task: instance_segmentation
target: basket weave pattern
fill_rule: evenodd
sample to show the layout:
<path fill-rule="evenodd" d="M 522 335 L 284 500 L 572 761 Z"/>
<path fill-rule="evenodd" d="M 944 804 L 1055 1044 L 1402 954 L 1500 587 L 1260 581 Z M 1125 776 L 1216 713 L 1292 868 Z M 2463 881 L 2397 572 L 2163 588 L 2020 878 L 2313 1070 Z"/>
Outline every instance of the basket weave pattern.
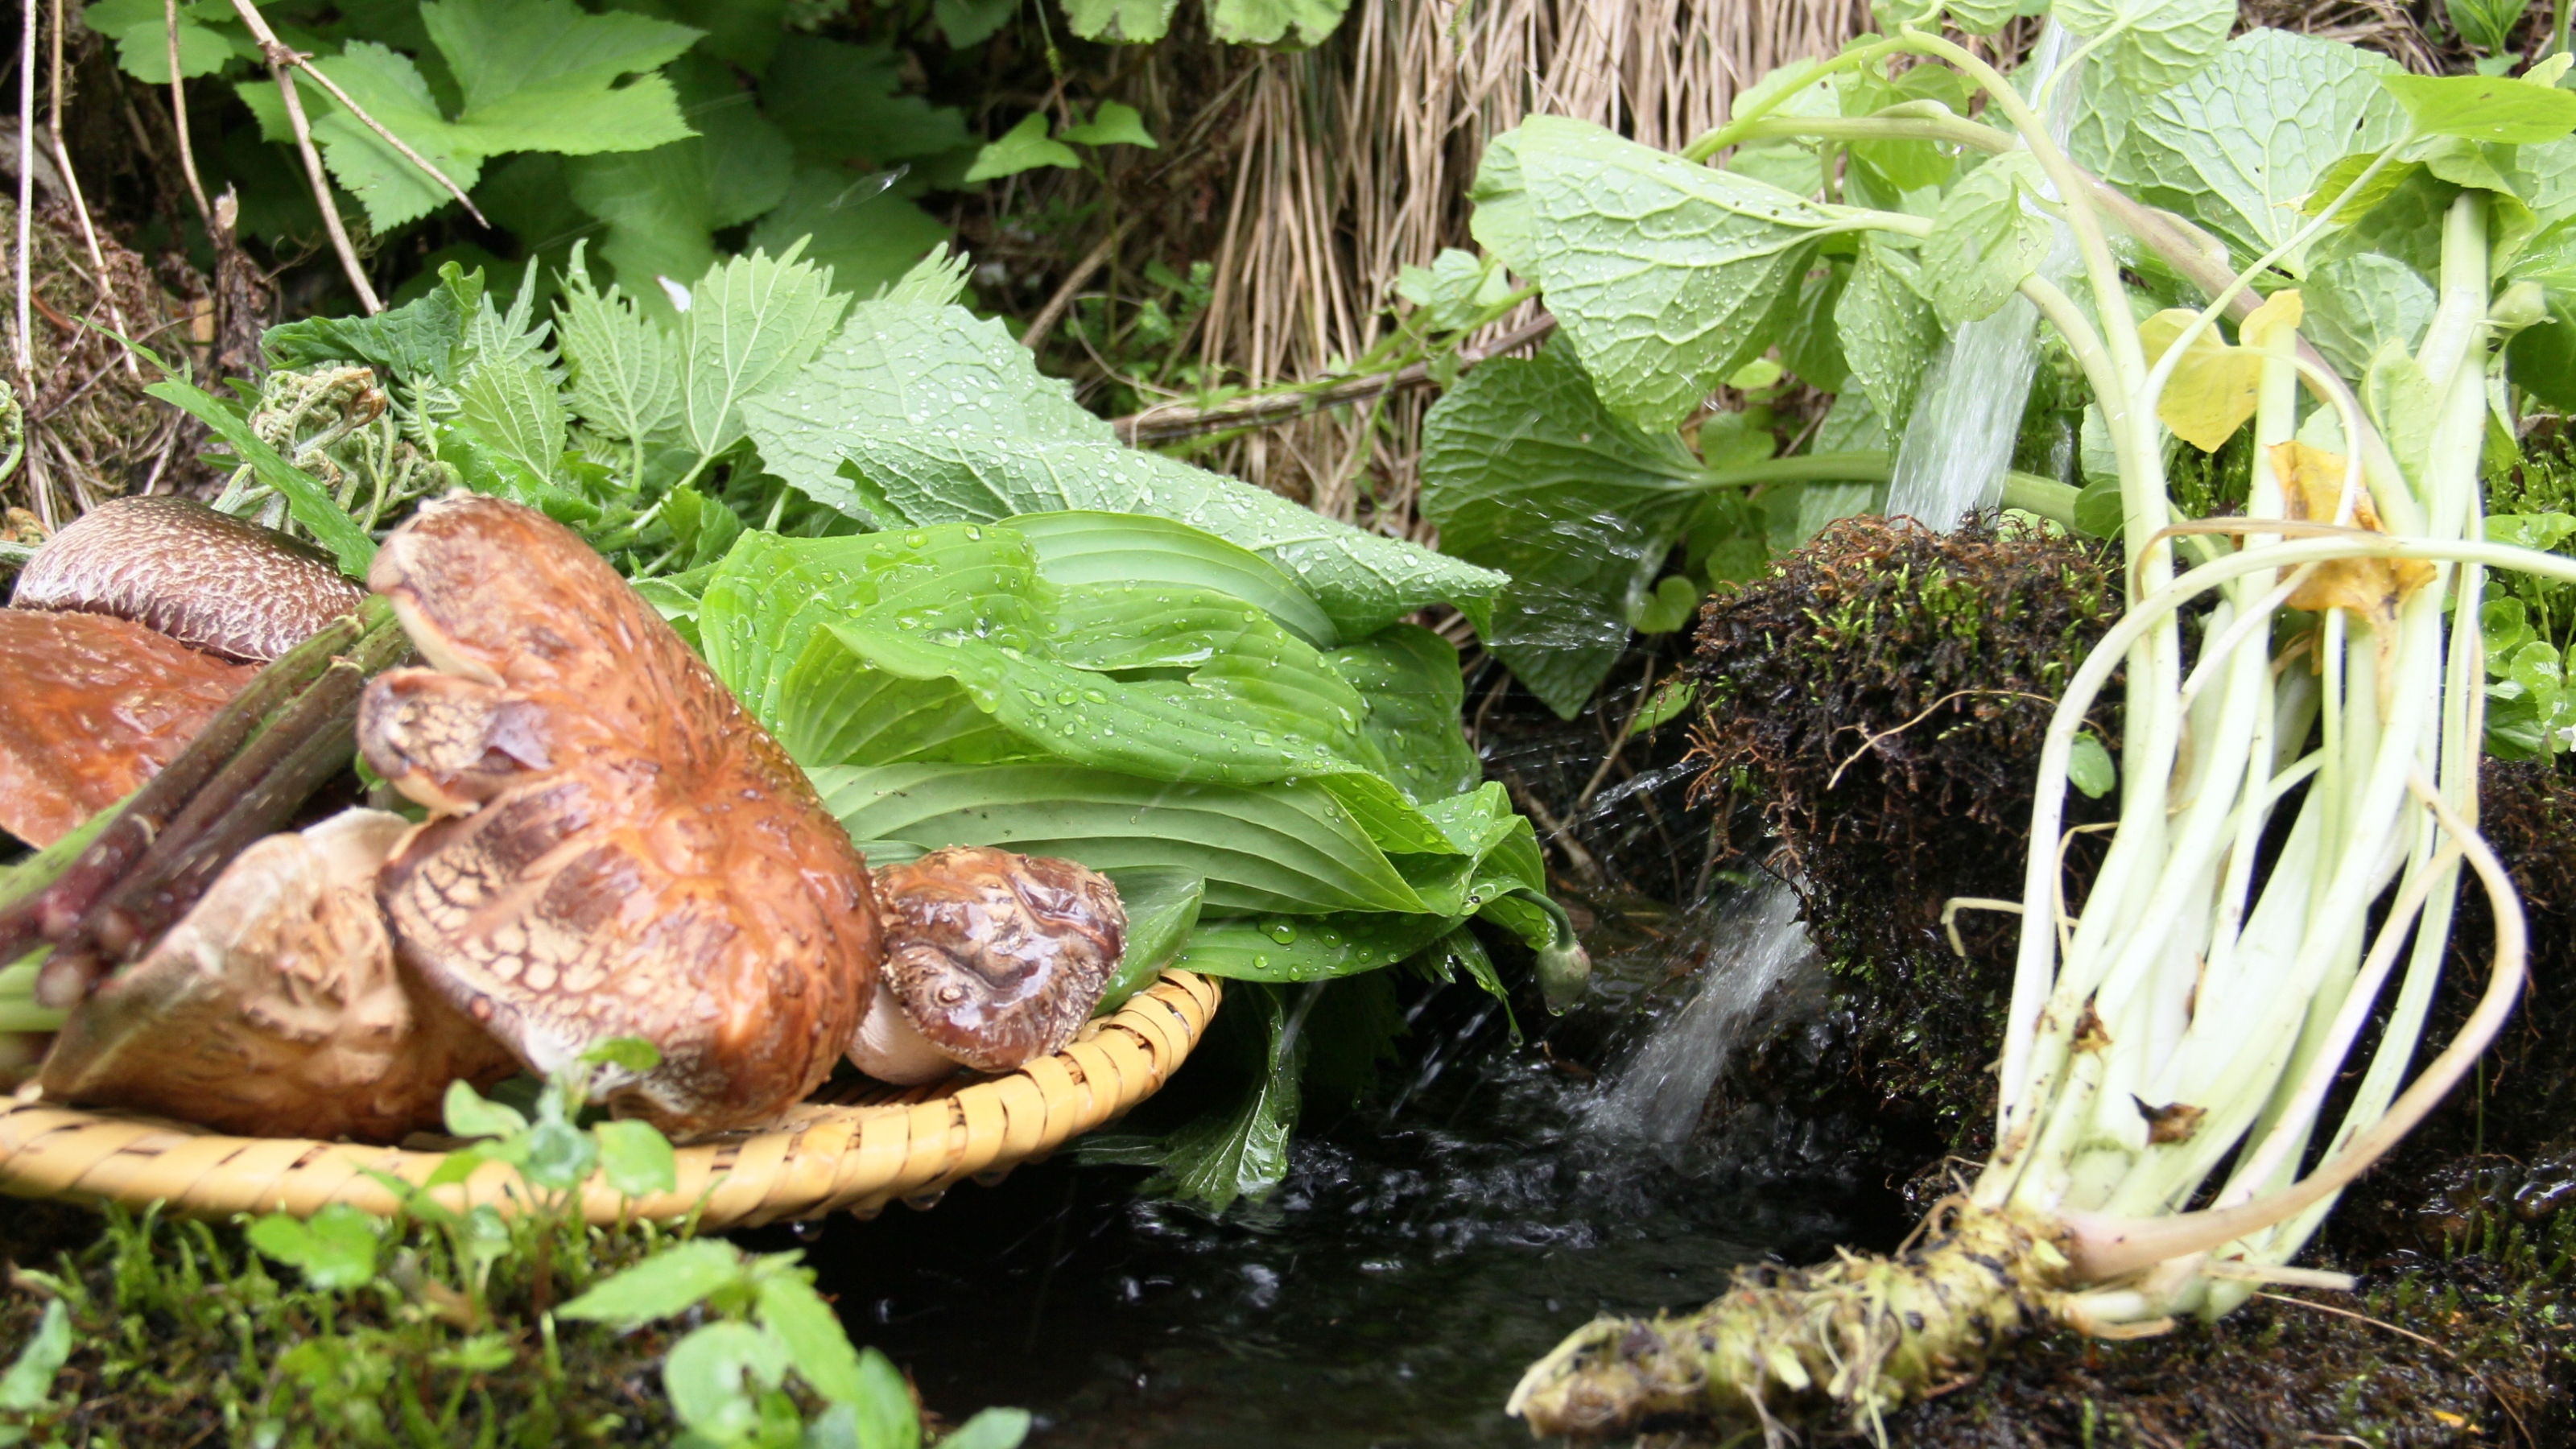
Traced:
<path fill-rule="evenodd" d="M 678 1148 L 676 1190 L 629 1205 L 595 1179 L 583 1190 L 583 1213 L 592 1223 L 684 1216 L 705 1199 L 702 1227 L 714 1229 L 810 1218 L 845 1209 L 870 1217 L 892 1199 L 922 1201 L 973 1175 L 990 1179 L 1116 1117 L 1156 1091 L 1193 1049 L 1220 1000 L 1214 981 L 1173 970 L 1060 1052 L 1000 1077 L 967 1078 L 911 1089 L 871 1088 L 857 1102 L 804 1104 L 773 1129 L 727 1135 Z M 304 1217 L 335 1201 L 388 1215 L 399 1206 L 394 1194 L 364 1173 L 369 1168 L 417 1184 L 438 1170 L 446 1152 L 221 1135 L 162 1119 L 21 1100 L 0 1111 L 0 1194 L 145 1205 L 160 1200 L 174 1214 L 202 1217 L 277 1210 Z M 494 1162 L 439 1194 L 454 1209 L 488 1203 L 507 1213 L 520 1206 L 515 1170 Z"/>

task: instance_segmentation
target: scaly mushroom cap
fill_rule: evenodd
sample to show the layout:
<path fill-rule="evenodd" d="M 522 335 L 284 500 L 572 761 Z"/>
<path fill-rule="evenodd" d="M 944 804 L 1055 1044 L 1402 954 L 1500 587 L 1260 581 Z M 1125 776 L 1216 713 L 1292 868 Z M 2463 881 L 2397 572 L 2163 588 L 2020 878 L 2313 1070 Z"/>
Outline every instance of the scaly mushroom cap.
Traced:
<path fill-rule="evenodd" d="M 240 661 L 268 663 L 364 602 L 365 591 L 342 575 L 330 556 L 292 537 L 227 515 L 187 498 L 156 496 L 119 499 L 102 504 L 66 527 L 39 550 L 19 575 L 11 603 L 17 608 L 98 613 L 145 624 L 184 644 Z"/>
<path fill-rule="evenodd" d="M 570 530 L 521 505 L 461 494 L 430 504 L 386 542 L 369 574 L 434 670 L 390 670 L 362 696 L 358 741 L 368 763 L 404 793 L 442 813 L 396 848 L 379 886 L 403 959 L 540 1073 L 553 1070 L 599 1039 L 640 1035 L 664 1053 L 654 1072 L 604 1082 L 607 1101 L 675 1133 L 699 1133 L 761 1122 L 805 1095 L 827 1075 L 873 988 L 882 947 L 863 862 L 797 768 L 664 621 Z"/>
<path fill-rule="evenodd" d="M 184 646 L 144 625 L 99 615 L 0 609 L 0 830 L 36 846 L 46 846 L 156 774 L 257 672 Z"/>
<path fill-rule="evenodd" d="M 386 812 L 351 809 L 300 834 L 273 835 L 254 844 L 229 864 L 194 908 L 139 962 L 112 975 L 71 1014 L 43 1068 L 42 1085 L 52 1099 L 156 1113 L 239 1134 L 390 1141 L 438 1121 L 445 1088 L 455 1078 L 486 1083 L 515 1069 L 509 1054 L 472 1022 L 397 965 L 375 893 L 376 871 L 409 822 Z"/>
<path fill-rule="evenodd" d="M 989 847 L 954 847 L 875 872 L 874 885 L 884 919 L 887 951 L 884 980 L 911 1026 L 940 1054 L 980 1070 L 1005 1071 L 1064 1048 L 1096 1008 L 1124 950 L 1125 915 L 1114 887 L 1106 878 L 1070 860 L 1028 857 Z"/>

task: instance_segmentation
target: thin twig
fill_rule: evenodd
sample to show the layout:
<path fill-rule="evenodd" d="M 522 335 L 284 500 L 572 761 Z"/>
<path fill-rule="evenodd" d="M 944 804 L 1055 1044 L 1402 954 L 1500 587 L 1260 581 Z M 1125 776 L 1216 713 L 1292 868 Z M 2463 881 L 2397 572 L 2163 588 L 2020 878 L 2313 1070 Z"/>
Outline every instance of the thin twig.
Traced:
<path fill-rule="evenodd" d="M 1366 400 L 1391 392 L 1435 384 L 1427 362 L 1417 362 L 1383 375 L 1356 379 L 1314 392 L 1204 410 L 1180 408 L 1149 409 L 1113 422 L 1120 438 L 1131 443 L 1171 440 L 1217 432 L 1270 427 L 1290 422 L 1327 408 Z M 1480 348 L 1463 349 L 1456 355 L 1459 371 L 1527 346 L 1548 336 L 1557 325 L 1553 316 L 1543 316 Z"/>
<path fill-rule="evenodd" d="M 1965 689 L 1952 692 L 1936 700 L 1910 719 L 1887 730 L 1867 735 L 1862 745 L 1841 763 L 1829 778 L 1826 789 L 1829 793 L 1835 787 L 1844 773 L 1879 744 L 1921 722 L 1944 705 L 1964 697 L 2001 696 L 2024 698 L 2053 705 L 2058 702 L 2053 698 L 2018 690 Z"/>
<path fill-rule="evenodd" d="M 310 56 L 292 52 L 294 66 L 312 77 L 336 100 L 355 117 L 449 192 L 479 224 L 489 229 L 491 225 L 463 189 L 438 168 L 378 121 L 317 67 L 312 64 Z"/>
<path fill-rule="evenodd" d="M 31 3 L 23 6 L 20 74 L 15 306 L 15 333 L 13 339 L 13 362 L 29 402 L 33 400 L 30 289 L 34 108 L 34 58 L 36 45 L 36 7 Z"/>
<path fill-rule="evenodd" d="M 132 330 L 109 288 L 105 258 L 63 139 L 62 111 L 64 79 L 63 54 L 64 12 L 62 0 L 53 0 L 50 51 L 49 124 L 55 159 L 87 249 L 98 275 L 92 280 L 118 332 L 130 335 Z M 140 366 L 129 348 L 118 353 L 128 375 L 140 380 Z"/>
<path fill-rule="evenodd" d="M 370 316 L 382 312 L 383 305 L 368 280 L 340 216 L 290 68 L 301 63 L 302 57 L 277 39 L 251 0 L 233 0 L 234 8 L 257 39 L 277 85 L 328 236 L 364 311 Z"/>
<path fill-rule="evenodd" d="M 165 0 L 165 22 L 170 79 L 172 116 L 182 171 L 201 218 L 211 223 L 213 212 L 194 161 L 181 70 L 178 31 L 177 0 Z"/>
<path fill-rule="evenodd" d="M 1027 328 L 1020 340 L 1023 347 L 1033 351 L 1040 346 L 1072 306 L 1082 286 L 1114 256 L 1116 247 L 1125 229 L 1124 222 L 1112 228 L 1072 270 Z"/>

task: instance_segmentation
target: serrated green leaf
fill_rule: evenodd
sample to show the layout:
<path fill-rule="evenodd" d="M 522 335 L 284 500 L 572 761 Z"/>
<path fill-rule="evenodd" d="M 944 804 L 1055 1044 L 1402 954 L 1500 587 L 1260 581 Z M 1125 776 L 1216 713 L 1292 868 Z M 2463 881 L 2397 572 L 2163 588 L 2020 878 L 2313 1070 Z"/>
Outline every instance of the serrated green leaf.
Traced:
<path fill-rule="evenodd" d="M 1835 323 L 1843 357 L 1878 415 L 1892 428 L 1902 428 L 1909 417 L 1922 381 L 1945 334 L 1933 307 L 1916 288 L 1919 266 L 1911 255 L 1864 236 L 1850 281 L 1835 305 Z"/>
<path fill-rule="evenodd" d="M 603 1177 L 611 1189 L 629 1198 L 642 1198 L 652 1194 L 670 1192 L 676 1188 L 676 1159 L 672 1143 L 649 1123 L 639 1120 L 619 1120 L 600 1123 L 593 1129 L 597 1138 L 599 1162 Z"/>
<path fill-rule="evenodd" d="M 576 415 L 597 433 L 620 442 L 639 443 L 661 436 L 677 422 L 682 358 L 678 343 L 659 322 L 613 285 L 603 294 L 593 287 L 583 257 L 583 242 L 577 241 L 566 274 L 560 326 L 564 359 L 569 369 L 569 401 Z"/>
<path fill-rule="evenodd" d="M 1315 780 L 1257 786 L 1177 785 L 1055 764 L 954 765 L 904 764 L 880 767 L 827 767 L 808 771 L 828 808 L 857 839 L 901 840 L 926 849 L 969 844 L 997 845 L 1027 854 L 1064 856 L 1104 871 L 1156 868 L 1194 870 L 1207 879 L 1207 907 L 1236 912 L 1421 911 L 1423 901 L 1334 794 Z"/>
<path fill-rule="evenodd" d="M 170 84 L 169 37 L 162 0 L 102 0 L 83 9 L 79 17 L 85 27 L 117 42 L 119 66 L 128 74 L 153 86 Z M 216 73 L 248 45 L 247 32 L 229 21 L 229 9 L 210 16 L 201 5 L 183 4 L 177 7 L 180 68 L 183 77 L 194 78 Z"/>
<path fill-rule="evenodd" d="M 2338 159 L 2355 152 L 2377 152 L 2405 134 L 2405 113 L 2378 82 L 2399 69 L 2393 60 L 2343 43 L 2259 28 L 2231 41 L 2197 74 L 2154 95 L 2137 113 L 2109 178 L 2145 200 L 2181 213 L 2226 242 L 2241 260 L 2262 254 L 2292 236 L 2306 220 L 2299 208 Z M 2340 214 L 2348 221 L 2367 211 L 2357 200 Z"/>
<path fill-rule="evenodd" d="M 1573 718 L 1625 648 L 1633 605 L 1640 603 L 1706 488 L 1704 471 L 1676 436 L 1650 433 L 1612 415 L 1566 347 L 1552 344 L 1535 359 L 1497 359 L 1477 367 L 1433 407 L 1424 424 L 1420 508 L 1438 526 L 1447 552 L 1509 575 L 1486 642 L 1524 684 L 1565 718 Z"/>
<path fill-rule="evenodd" d="M 983 146 L 962 179 L 969 184 L 1006 177 L 1042 167 L 1081 169 L 1081 157 L 1068 146 L 1047 136 L 1047 117 L 1043 111 L 1031 111 L 1007 132 Z"/>
<path fill-rule="evenodd" d="M 394 382 L 411 383 L 453 377 L 463 372 L 468 333 L 478 313 L 488 307 L 482 271 L 467 272 L 452 263 L 441 266 L 438 284 L 413 301 L 371 317 L 314 317 L 271 328 L 262 336 L 262 349 L 273 369 L 300 369 L 331 362 L 363 362 Z"/>
<path fill-rule="evenodd" d="M 2455 136 L 2477 141 L 2520 145 L 2562 142 L 2576 129 L 2576 92 L 2508 77 L 2472 76 L 2421 76 L 2390 72 L 2379 79 L 2405 109 L 2419 133 Z"/>
<path fill-rule="evenodd" d="M 718 1239 L 696 1239 L 673 1245 L 605 1279 L 555 1310 L 556 1317 L 577 1321 L 600 1321 L 625 1328 L 677 1315 L 748 1278 L 741 1251 Z"/>
<path fill-rule="evenodd" d="M 1387 776 L 1416 803 L 1444 800 L 1476 788 L 1483 778 L 1483 764 L 1464 737 L 1461 714 L 1464 687 L 1455 648 L 1437 634 L 1411 623 L 1396 623 L 1368 639 L 1329 653 L 1327 661 L 1368 703 L 1368 718 L 1363 726 L 1385 763 Z"/>
<path fill-rule="evenodd" d="M 836 1315 L 799 1271 L 764 1277 L 758 1291 L 755 1311 L 759 1321 L 786 1347 L 796 1372 L 813 1391 L 827 1401 L 857 1405 L 865 1400 L 868 1386 L 861 1372 L 858 1350 L 852 1346 Z"/>
<path fill-rule="evenodd" d="M 2401 261 L 2374 253 L 2361 253 L 2324 264 L 2313 271 L 2300 285 L 2305 311 L 2302 331 L 2345 378 L 2359 380 L 2380 348 L 2392 342 L 2411 351 L 2429 325 L 2438 299 L 2432 285 Z"/>
<path fill-rule="evenodd" d="M 702 31 L 621 10 L 592 14 L 568 0 L 433 0 L 420 8 L 423 24 L 457 81 L 463 104 L 454 124 L 482 155 L 535 149 L 573 155 L 650 150 L 691 135 L 668 79 L 653 73 L 694 44 Z"/>
<path fill-rule="evenodd" d="M 51 1401 L 52 1384 L 71 1354 L 72 1340 L 67 1309 L 59 1298 L 48 1301 L 36 1329 L 0 1380 L 0 1411 L 32 1413 L 45 1409 Z"/>
<path fill-rule="evenodd" d="M 1062 511 L 1014 516 L 1005 522 L 1032 545 L 1040 576 L 1059 586 L 1118 583 L 1159 584 L 1214 590 L 1260 607 L 1296 636 L 1319 648 L 1332 648 L 1339 638 L 1331 620 L 1293 578 L 1258 554 L 1186 524 L 1146 515 L 1092 511 Z"/>
<path fill-rule="evenodd" d="M 1277 989 L 1256 987 L 1237 992 L 1257 1015 L 1265 1038 L 1252 1089 L 1230 1115 L 1207 1114 L 1173 1134 L 1166 1144 L 1162 1170 L 1146 1189 L 1204 1203 L 1220 1213 L 1245 1196 L 1258 1200 L 1274 1190 L 1287 1174 L 1289 1142 L 1297 1119 L 1305 1049 L 1304 1034 L 1291 1028 L 1291 1019 Z"/>
<path fill-rule="evenodd" d="M 1101 103 L 1090 120 L 1065 128 L 1058 139 L 1090 145 L 1131 144 L 1159 150 L 1159 143 L 1144 127 L 1140 113 L 1132 106 L 1114 100 Z"/>
<path fill-rule="evenodd" d="M 1113 879 L 1128 921 L 1122 956 L 1098 1010 L 1111 1011 L 1135 993 L 1151 985 L 1186 943 L 1198 923 L 1205 892 L 1205 881 L 1195 870 L 1171 868 L 1124 869 Z"/>
<path fill-rule="evenodd" d="M 481 158 L 492 152 L 477 138 L 448 123 L 411 58 L 369 41 L 352 41 L 339 55 L 312 62 L 353 100 L 459 186 L 471 189 L 479 179 Z M 427 214 L 450 200 L 448 191 L 310 81 L 300 80 L 300 95 L 332 175 L 364 204 L 371 226 L 384 231 Z"/>
<path fill-rule="evenodd" d="M 854 1407 L 857 1449 L 920 1449 L 922 1429 L 909 1385 L 900 1370 L 880 1351 L 871 1346 L 860 1351 L 859 1364 L 862 1392 Z"/>
<path fill-rule="evenodd" d="M 2035 273 L 2053 241 L 2053 223 L 2024 203 L 2024 193 L 2037 193 L 2042 181 L 2037 163 L 2026 151 L 1990 158 L 1945 195 L 1931 231 L 1922 244 L 1920 278 L 1939 319 L 1953 326 L 1991 315 L 2016 293 L 2021 282 Z"/>
<path fill-rule="evenodd" d="M 1350 0 L 1209 0 L 1207 8 L 1210 31 L 1218 40 L 1233 44 L 1315 46 L 1329 38 L 1339 25 Z"/>
<path fill-rule="evenodd" d="M 832 287 L 838 292 L 864 297 L 897 280 L 949 237 L 948 227 L 914 202 L 838 169 L 806 168 L 797 172 L 781 202 L 755 225 L 748 246 L 780 253 L 802 239 L 806 260 L 830 270 Z"/>
<path fill-rule="evenodd" d="M 542 481 L 563 482 L 566 435 L 562 401 L 550 378 L 531 364 L 482 361 L 471 368 L 457 391 L 460 404 L 459 425 L 472 428 L 484 441 Z"/>
<path fill-rule="evenodd" d="M 1115 43 L 1149 43 L 1164 38 L 1179 0 L 1065 0 L 1065 13 L 1074 33 L 1086 39 Z"/>
<path fill-rule="evenodd" d="M 1518 128 L 1513 149 L 1530 210 L 1530 261 L 1559 325 L 1611 411 L 1643 427 L 1674 427 L 1731 373 L 1775 342 L 1813 256 L 1812 243 L 1841 221 L 1837 211 L 1743 176 L 1715 170 L 1633 143 L 1588 122 L 1536 116 Z"/>
<path fill-rule="evenodd" d="M 2237 9 L 2231 0 L 2056 0 L 2053 16 L 2076 35 L 2091 41 L 2116 32 L 2115 36 L 2093 58 L 2115 82 L 2142 96 L 2188 79 L 2221 50 L 2234 23 Z"/>
<path fill-rule="evenodd" d="M 809 361 L 839 323 L 845 301 L 831 292 L 829 273 L 801 260 L 793 245 L 774 260 L 761 251 L 727 260 L 697 280 L 692 289 L 693 301 L 681 327 L 681 433 L 701 457 L 712 457 L 744 436 L 742 405 L 786 380 Z"/>

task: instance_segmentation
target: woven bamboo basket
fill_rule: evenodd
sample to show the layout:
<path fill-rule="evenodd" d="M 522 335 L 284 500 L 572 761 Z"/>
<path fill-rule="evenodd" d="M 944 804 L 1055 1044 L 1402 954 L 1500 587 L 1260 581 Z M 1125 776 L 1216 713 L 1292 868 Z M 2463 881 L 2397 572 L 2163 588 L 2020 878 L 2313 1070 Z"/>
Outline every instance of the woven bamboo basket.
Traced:
<path fill-rule="evenodd" d="M 705 1204 L 699 1223 L 708 1230 L 818 1217 L 841 1209 L 869 1217 L 897 1198 L 921 1206 L 969 1176 L 988 1182 L 1127 1111 L 1159 1088 L 1195 1047 L 1221 997 L 1216 983 L 1191 973 L 1168 970 L 1159 983 L 1088 1027 L 1066 1050 L 999 1077 L 965 1078 L 917 1088 L 864 1087 L 849 1101 L 808 1101 L 772 1129 L 726 1135 L 678 1148 L 676 1190 L 629 1204 L 595 1179 L 583 1191 L 582 1210 L 595 1225 L 630 1217 L 678 1218 Z M 0 1112 L 0 1194 L 134 1205 L 162 1202 L 170 1213 L 199 1217 L 279 1210 L 303 1217 L 335 1202 L 390 1215 L 398 1200 L 367 1168 L 420 1184 L 443 1163 L 446 1151 L 221 1135 L 172 1121 L 109 1111 L 83 1111 L 23 1097 Z M 465 1181 L 438 1190 L 443 1201 L 458 1209 L 487 1203 L 506 1213 L 521 1206 L 514 1169 L 489 1163 Z"/>

